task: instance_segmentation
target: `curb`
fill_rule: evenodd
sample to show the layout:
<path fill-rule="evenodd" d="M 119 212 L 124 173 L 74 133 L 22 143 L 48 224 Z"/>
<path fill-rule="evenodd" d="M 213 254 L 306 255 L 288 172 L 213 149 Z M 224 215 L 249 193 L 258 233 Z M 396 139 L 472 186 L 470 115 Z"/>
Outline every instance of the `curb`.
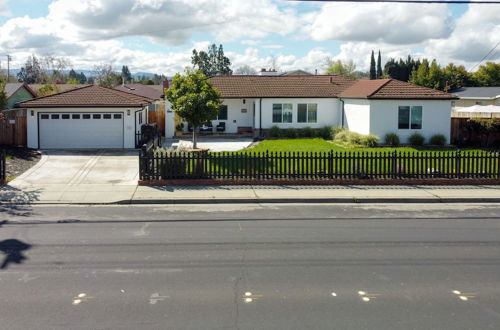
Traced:
<path fill-rule="evenodd" d="M 269 199 L 181 199 L 177 200 L 173 199 L 128 200 L 124 200 L 111 202 L 63 202 L 65 201 L 20 203 L 0 201 L 0 205 L 101 205 L 105 206 L 120 205 L 157 205 L 161 204 L 168 205 L 210 204 L 288 204 L 292 203 L 305 204 L 309 203 L 326 204 L 348 204 L 371 203 L 375 204 L 380 203 L 393 203 L 397 204 L 412 203 L 412 204 L 421 203 L 500 203 L 500 198 L 441 198 L 439 197 L 429 198 L 353 198 L 300 198 L 278 199 L 271 198 Z"/>

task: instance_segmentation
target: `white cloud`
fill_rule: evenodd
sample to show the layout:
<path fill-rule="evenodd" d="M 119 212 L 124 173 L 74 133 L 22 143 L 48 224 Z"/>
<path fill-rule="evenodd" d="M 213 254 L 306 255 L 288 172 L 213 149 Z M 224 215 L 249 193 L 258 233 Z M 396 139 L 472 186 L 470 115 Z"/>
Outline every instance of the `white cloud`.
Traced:
<path fill-rule="evenodd" d="M 8 7 L 8 1 L 10 0 L 0 0 L 0 16 L 10 16 L 11 14 L 11 13 Z"/>
<path fill-rule="evenodd" d="M 456 28 L 448 39 L 435 40 L 431 40 L 425 49 L 425 53 L 434 58 L 438 58 L 442 64 L 453 62 L 461 64 L 470 65 L 476 63 L 492 49 L 500 40 L 500 7 L 493 5 L 470 5 L 468 10 L 456 22 Z M 489 60 L 500 60 L 500 52 L 498 49 L 489 58 Z"/>
<path fill-rule="evenodd" d="M 336 3 L 322 6 L 318 13 L 307 16 L 310 24 L 305 27 L 304 32 L 308 33 L 312 39 L 319 41 L 331 40 L 350 41 L 379 42 L 391 44 L 411 44 L 421 42 L 433 38 L 443 38 L 448 36 L 451 31 L 450 13 L 446 5 L 396 4 L 383 3 L 373 4 Z"/>
<path fill-rule="evenodd" d="M 263 45 L 260 47 L 264 48 L 269 49 L 280 49 L 284 47 L 283 45 Z"/>

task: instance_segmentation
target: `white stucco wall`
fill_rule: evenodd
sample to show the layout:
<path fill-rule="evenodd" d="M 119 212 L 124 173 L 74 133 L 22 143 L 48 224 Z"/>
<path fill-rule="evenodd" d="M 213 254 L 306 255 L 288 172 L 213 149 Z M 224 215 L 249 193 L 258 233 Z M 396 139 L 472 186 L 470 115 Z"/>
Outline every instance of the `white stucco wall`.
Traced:
<path fill-rule="evenodd" d="M 416 132 L 422 134 L 428 140 L 433 134 L 443 134 L 447 139 L 447 143 L 450 143 L 451 118 L 451 100 L 370 100 L 370 133 L 380 137 L 382 143 L 385 134 L 393 132 L 399 135 L 401 143 L 407 143 L 409 136 Z M 398 129 L 398 106 L 422 106 L 422 129 Z"/>
<path fill-rule="evenodd" d="M 145 124 L 147 119 L 146 109 L 137 108 L 27 108 L 27 139 L 28 147 L 36 149 L 38 148 L 38 113 L 90 113 L 94 112 L 103 113 L 123 113 L 124 135 L 124 148 L 135 148 L 135 129 L 140 130 L 140 126 L 135 114 L 137 110 L 142 110 L 143 114 L 143 124 Z M 130 115 L 127 115 L 127 110 L 130 110 Z"/>
<path fill-rule="evenodd" d="M 166 101 L 165 102 L 165 137 L 167 138 L 171 138 L 175 136 L 175 114 L 171 109 L 171 107 L 170 102 Z"/>
<path fill-rule="evenodd" d="M 268 129 L 273 126 L 277 126 L 281 128 L 303 128 L 305 127 L 320 128 L 324 126 L 340 126 L 340 101 L 335 98 L 266 98 L 262 100 L 262 129 Z M 287 103 L 292 104 L 292 123 L 272 123 L 272 109 L 274 103 Z M 317 123 L 298 123 L 298 105 L 303 103 L 313 103 L 317 104 Z M 259 128 L 260 123 L 258 118 L 259 108 L 257 104 L 256 109 L 255 128 Z M 256 103 L 260 103 L 257 98 Z"/>
<path fill-rule="evenodd" d="M 366 99 L 344 99 L 344 128 L 349 130 L 355 132 L 362 134 L 370 134 L 370 101 Z"/>
<path fill-rule="evenodd" d="M 472 106 L 477 105 L 477 102 L 480 102 L 481 105 L 500 105 L 500 98 L 496 99 L 484 99 L 478 98 L 476 99 L 463 99 L 453 100 L 453 101 L 455 105 L 451 108 L 455 111 L 463 108 Z"/>
<path fill-rule="evenodd" d="M 238 127 L 253 127 L 254 117 L 254 99 L 224 99 L 223 104 L 228 106 L 228 115 L 227 120 L 220 120 L 226 122 L 226 133 L 238 133 Z M 213 124 L 214 128 L 219 124 L 219 120 L 213 120 Z M 242 101 L 245 100 L 245 103 Z"/>

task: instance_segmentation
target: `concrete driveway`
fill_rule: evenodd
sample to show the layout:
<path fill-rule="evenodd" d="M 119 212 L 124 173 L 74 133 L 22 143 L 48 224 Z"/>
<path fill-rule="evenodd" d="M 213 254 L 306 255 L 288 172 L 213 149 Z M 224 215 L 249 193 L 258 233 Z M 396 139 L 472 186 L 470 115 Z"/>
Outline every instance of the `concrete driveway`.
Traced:
<path fill-rule="evenodd" d="M 94 202 L 110 202 L 130 199 L 136 191 L 139 171 L 138 166 L 138 151 L 122 151 L 104 150 L 82 151 L 50 151 L 45 151 L 39 163 L 29 170 L 2 188 L 2 200 L 7 200 L 10 194 L 11 200 L 19 202 L 21 198 L 29 202 L 35 201 L 54 202 L 74 202 L 79 200 L 83 203 Z"/>

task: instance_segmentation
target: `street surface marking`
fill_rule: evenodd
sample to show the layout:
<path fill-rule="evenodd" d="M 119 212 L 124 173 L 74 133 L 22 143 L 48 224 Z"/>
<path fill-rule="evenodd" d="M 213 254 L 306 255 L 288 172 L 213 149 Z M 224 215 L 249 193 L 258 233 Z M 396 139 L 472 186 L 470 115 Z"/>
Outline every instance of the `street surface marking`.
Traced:
<path fill-rule="evenodd" d="M 93 297 L 89 296 L 85 293 L 81 293 L 74 297 L 73 296 L 73 300 L 72 304 L 74 305 L 78 305 L 91 299 L 93 299 Z"/>
<path fill-rule="evenodd" d="M 243 299 L 245 303 L 250 303 L 262 297 L 262 295 L 256 295 L 251 292 L 248 291 L 244 293 L 244 295 Z"/>
<path fill-rule="evenodd" d="M 456 295 L 459 299 L 463 301 L 467 301 L 471 298 L 474 298 L 475 296 L 475 294 L 473 293 L 465 293 L 458 290 L 453 290 L 452 293 Z"/>
<path fill-rule="evenodd" d="M 168 296 L 162 296 L 158 293 L 153 293 L 150 297 L 150 304 L 154 305 L 155 304 L 159 301 L 163 301 L 168 298 L 170 297 Z"/>

